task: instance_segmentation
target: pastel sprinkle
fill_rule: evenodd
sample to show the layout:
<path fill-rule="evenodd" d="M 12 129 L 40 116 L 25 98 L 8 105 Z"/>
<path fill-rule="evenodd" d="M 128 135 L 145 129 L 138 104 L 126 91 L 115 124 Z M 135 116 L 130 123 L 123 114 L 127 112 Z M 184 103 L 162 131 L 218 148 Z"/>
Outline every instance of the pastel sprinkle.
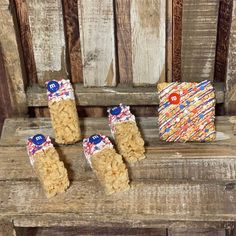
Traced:
<path fill-rule="evenodd" d="M 165 108 L 169 106 L 169 103 L 167 101 L 164 105 Z"/>
<path fill-rule="evenodd" d="M 200 90 L 204 90 L 205 88 L 206 87 L 202 86 L 201 85 Z"/>
<path fill-rule="evenodd" d="M 182 104 L 180 105 L 180 109 L 184 109 L 185 106 Z"/>
<path fill-rule="evenodd" d="M 165 132 L 169 132 L 170 130 L 170 128 L 166 128 L 165 131 Z"/>
<path fill-rule="evenodd" d="M 201 120 L 204 116 L 205 115 L 201 113 L 200 115 L 199 113 L 199 117 Z"/>
<path fill-rule="evenodd" d="M 190 105 L 190 102 L 188 101 L 185 102 L 187 103 L 185 104 Z"/>

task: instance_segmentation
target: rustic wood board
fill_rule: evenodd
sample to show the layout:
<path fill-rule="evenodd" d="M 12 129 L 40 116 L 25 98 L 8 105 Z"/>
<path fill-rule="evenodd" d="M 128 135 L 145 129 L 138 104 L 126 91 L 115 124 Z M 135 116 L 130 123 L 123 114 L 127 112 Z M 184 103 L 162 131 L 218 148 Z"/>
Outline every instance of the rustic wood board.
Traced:
<path fill-rule="evenodd" d="M 77 0 L 72 0 L 68 1 L 66 0 L 62 0 L 64 17 L 65 32 L 66 36 L 67 50 L 67 56 L 68 54 L 70 68 L 69 69 L 72 83 L 81 82 L 83 82 L 83 72 L 82 57 L 81 52 L 80 37 L 79 26 L 78 11 L 78 7 Z"/>
<path fill-rule="evenodd" d="M 204 182 L 199 183 L 195 182 L 171 182 L 171 183 L 159 181 L 133 181 L 130 190 L 125 192 L 109 196 L 105 195 L 97 180 L 82 180 L 80 181 L 73 181 L 66 193 L 57 196 L 49 200 L 45 198 L 44 194 L 38 182 L 30 181 L 0 181 L 0 187 L 1 195 L 0 216 L 10 216 L 16 226 L 38 226 L 42 225 L 42 221 L 50 215 L 50 220 L 46 225 L 50 225 L 58 215 L 63 217 L 64 221 L 62 220 L 60 224 L 62 226 L 70 225 L 93 226 L 115 226 L 121 224 L 131 227 L 157 227 L 159 221 L 179 221 L 183 220 L 192 221 L 233 221 L 236 219 L 235 188 L 225 190 L 225 184 Z M 27 222 L 25 217 L 30 216 L 31 220 Z M 70 220 L 72 215 L 74 220 Z"/>
<path fill-rule="evenodd" d="M 236 65 L 235 52 L 236 54 L 236 1 L 233 1 L 233 5 L 232 20 L 230 31 L 230 40 L 228 56 L 227 74 L 226 77 L 226 91 L 227 89 L 226 98 L 226 107 L 229 113 L 236 113 Z"/>
<path fill-rule="evenodd" d="M 216 39 L 217 33 L 217 25 L 218 13 L 219 1 L 211 0 L 185 0 L 183 3 L 182 33 L 182 43 L 181 56 L 182 60 L 181 65 L 182 81 L 201 81 L 207 79 L 213 81 L 215 60 Z"/>
<path fill-rule="evenodd" d="M 131 36 L 131 32 L 130 11 L 130 5 L 131 1 L 129 0 L 119 0 L 115 1 L 116 5 L 115 4 L 116 22 L 116 27 L 117 49 L 118 63 L 119 78 L 119 82 L 123 84 L 132 84 L 133 79 L 132 70 L 132 57 Z"/>
<path fill-rule="evenodd" d="M 114 20 L 113 1 L 108 0 L 98 1 L 94 2 L 93 0 L 78 0 L 78 11 L 80 24 L 81 44 L 82 54 L 84 86 L 116 86 L 116 66 L 115 45 L 114 24 Z"/>
<path fill-rule="evenodd" d="M 0 78 L 6 81 L 0 82 L 5 84 L 5 88 L 9 89 L 5 91 L 10 97 L 10 101 L 12 108 L 12 115 L 23 115 L 27 113 L 26 96 L 25 92 L 26 78 L 24 72 L 23 66 L 23 61 L 21 57 L 21 48 L 17 38 L 18 31 L 17 30 L 17 26 L 15 20 L 15 9 L 10 5 L 9 0 L 2 0 L 0 4 L 0 52 L 2 55 L 3 62 L 3 66 L 5 71 L 6 78 L 2 77 Z"/>
<path fill-rule="evenodd" d="M 166 64 L 166 81 L 168 82 L 172 82 L 173 76 L 172 72 L 173 72 L 173 33 L 173 1 L 171 0 L 167 0 L 166 3 L 166 8 L 167 14 L 166 12 L 167 17 L 166 26 Z"/>
<path fill-rule="evenodd" d="M 168 236 L 190 236 L 188 235 L 195 236 L 227 236 L 224 228 L 219 230 L 220 229 L 202 228 L 196 229 L 194 230 L 190 228 L 191 229 L 172 229 L 168 230 Z"/>
<path fill-rule="evenodd" d="M 158 132 L 157 119 L 156 117 L 146 117 L 142 118 L 137 118 L 137 122 L 140 128 L 142 134 L 147 145 L 154 147 L 157 149 L 173 147 L 175 148 L 175 150 L 189 148 L 191 147 L 200 149 L 204 147 L 204 149 L 211 148 L 222 149 L 221 145 L 222 146 L 226 145 L 236 145 L 236 138 L 234 129 L 235 127 L 236 121 L 235 117 L 217 117 L 216 121 L 217 139 L 216 141 L 208 143 L 168 143 L 160 141 Z M 20 146 L 25 145 L 25 141 L 29 135 L 33 135 L 40 132 L 50 135 L 52 137 L 54 137 L 50 118 L 19 118 L 17 119 L 6 119 L 2 132 L 1 141 L 1 146 Z M 81 128 L 84 136 L 92 135 L 97 132 L 101 132 L 105 135 L 111 136 L 107 118 L 81 118 Z M 225 150 L 225 149 L 219 152 L 221 153 Z M 190 151 L 191 154 L 191 148 Z"/>
<path fill-rule="evenodd" d="M 132 0 L 130 7 L 131 33 L 132 49 L 132 58 L 133 80 L 134 85 L 155 84 L 159 81 L 165 82 L 165 65 L 166 25 L 166 1 L 156 0 L 144 0 L 138 1 Z"/>
<path fill-rule="evenodd" d="M 45 87 L 45 81 L 52 79 L 58 79 L 64 76 L 67 76 L 66 62 L 65 55 L 65 41 L 63 20 L 62 9 L 62 5 L 60 0 L 51 1 L 43 0 L 26 0 L 29 17 L 30 30 L 32 35 L 32 42 L 37 72 L 38 81 L 41 86 Z"/>
<path fill-rule="evenodd" d="M 131 105 L 158 105 L 159 101 L 156 86 L 146 87 L 137 87 L 119 86 L 115 88 L 107 88 L 109 87 L 101 88 L 85 88 L 79 84 L 74 85 L 76 101 L 78 105 L 83 106 L 109 106 L 116 105 L 120 103 Z M 27 91 L 27 98 L 28 106 L 38 107 L 39 106 L 47 106 L 48 103 L 45 89 L 36 85 L 28 88 Z M 216 103 L 223 103 L 225 94 L 224 83 L 218 83 L 214 84 L 216 92 Z"/>

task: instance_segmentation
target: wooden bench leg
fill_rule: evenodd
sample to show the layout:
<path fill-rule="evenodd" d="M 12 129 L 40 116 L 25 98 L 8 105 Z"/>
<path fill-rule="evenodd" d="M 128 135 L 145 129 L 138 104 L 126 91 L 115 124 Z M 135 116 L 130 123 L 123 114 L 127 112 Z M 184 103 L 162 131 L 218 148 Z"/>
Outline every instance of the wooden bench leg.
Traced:
<path fill-rule="evenodd" d="M 16 233 L 13 225 L 12 222 L 5 220 L 0 220 L 0 236 L 16 236 Z"/>

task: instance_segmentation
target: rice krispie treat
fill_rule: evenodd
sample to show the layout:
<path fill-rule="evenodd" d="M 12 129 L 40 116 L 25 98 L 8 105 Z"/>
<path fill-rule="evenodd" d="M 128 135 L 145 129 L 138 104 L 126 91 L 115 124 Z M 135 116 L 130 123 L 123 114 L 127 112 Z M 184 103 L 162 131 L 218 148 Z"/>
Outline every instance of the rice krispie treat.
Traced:
<path fill-rule="evenodd" d="M 99 134 L 95 134 L 83 140 L 84 153 L 87 160 L 102 185 L 104 186 L 106 194 L 112 194 L 112 193 L 124 191 L 130 188 L 129 183 L 128 171 L 125 164 L 122 159 L 121 155 L 117 154 L 113 146 L 108 137 Z"/>
<path fill-rule="evenodd" d="M 50 139 L 49 136 L 43 136 L 42 134 L 38 134 L 29 138 L 27 142 L 27 150 L 30 161 L 36 174 L 39 179 L 47 197 L 48 198 L 55 196 L 56 194 L 64 192 L 68 188 L 69 184 L 68 175 L 63 162 L 59 160 L 59 156 Z"/>
<path fill-rule="evenodd" d="M 52 125 L 55 133 L 55 141 L 60 144 L 69 144 L 77 142 L 81 139 L 81 134 L 76 106 L 73 89 L 69 80 L 63 80 L 56 81 L 54 80 L 47 82 L 47 86 L 48 104 L 51 117 L 52 121 Z"/>
<path fill-rule="evenodd" d="M 132 163 L 136 162 L 145 158 L 145 154 L 144 141 L 141 136 L 140 132 L 138 128 L 135 120 L 135 116 L 130 112 L 130 107 L 120 104 L 119 106 L 108 109 L 108 116 L 110 129 L 112 134 L 115 139 L 116 144 L 119 152 L 124 158 L 128 163 Z"/>
<path fill-rule="evenodd" d="M 199 83 L 190 83 L 184 82 L 180 83 L 176 82 L 170 83 L 162 83 L 158 84 L 158 90 L 160 101 L 158 112 L 159 114 L 158 118 L 160 138 L 168 142 L 176 142 L 197 141 L 201 142 L 214 140 L 216 135 L 214 122 L 215 120 L 215 92 L 213 87 L 209 81 L 206 80 Z"/>

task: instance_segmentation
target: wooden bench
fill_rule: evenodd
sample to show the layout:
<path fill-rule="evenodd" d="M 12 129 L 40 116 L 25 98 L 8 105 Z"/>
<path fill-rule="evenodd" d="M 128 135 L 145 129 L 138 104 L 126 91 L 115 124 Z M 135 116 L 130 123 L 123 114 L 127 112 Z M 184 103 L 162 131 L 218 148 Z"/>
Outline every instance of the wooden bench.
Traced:
<path fill-rule="evenodd" d="M 0 144 L 0 218 L 16 227 L 32 227 L 73 226 L 93 228 L 111 227 L 118 228 L 169 228 L 169 232 L 174 232 L 179 230 L 194 229 L 215 229 L 215 233 L 223 229 L 232 229 L 236 220 L 236 190 L 235 186 L 236 174 L 236 117 L 217 117 L 217 141 L 210 143 L 166 143 L 159 141 L 155 117 L 137 119 L 146 142 L 147 158 L 139 163 L 129 166 L 129 172 L 132 182 L 130 191 L 109 196 L 105 195 L 97 180 L 86 161 L 83 152 L 81 142 L 74 145 L 62 146 L 56 146 L 61 158 L 66 164 L 69 174 L 71 185 L 67 192 L 48 200 L 45 196 L 31 167 L 26 151 L 25 142 L 27 137 L 32 134 L 39 133 L 49 134 L 53 137 L 51 123 L 49 118 L 28 118 L 6 119 L 3 127 Z M 86 136 L 98 132 L 111 136 L 106 118 L 87 118 L 82 120 L 82 130 Z"/>

